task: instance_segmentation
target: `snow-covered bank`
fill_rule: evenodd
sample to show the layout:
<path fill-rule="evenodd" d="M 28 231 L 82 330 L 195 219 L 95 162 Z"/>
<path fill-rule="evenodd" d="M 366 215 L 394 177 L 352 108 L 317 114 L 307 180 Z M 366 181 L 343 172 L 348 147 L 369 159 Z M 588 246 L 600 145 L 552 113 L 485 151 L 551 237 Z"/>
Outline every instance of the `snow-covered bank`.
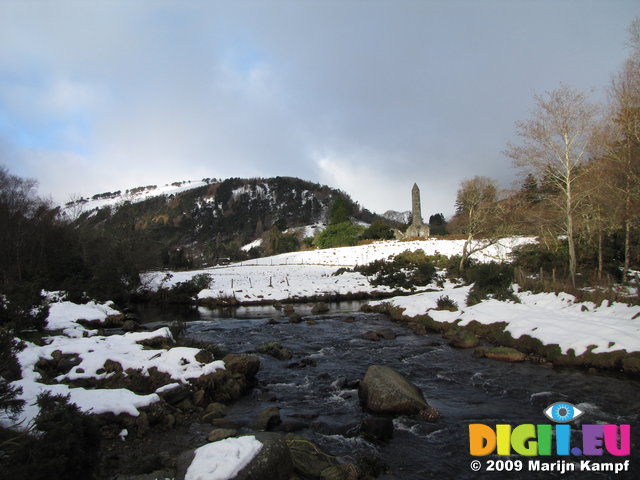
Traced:
<path fill-rule="evenodd" d="M 385 259 L 408 250 L 414 251 L 421 249 L 428 255 L 442 254 L 446 256 L 461 255 L 465 240 L 447 240 L 427 239 L 407 242 L 397 241 L 375 242 L 367 245 L 295 252 L 255 259 L 226 266 L 182 272 L 151 272 L 145 275 L 143 282 L 149 289 L 168 288 L 191 279 L 197 274 L 208 274 L 212 279 L 208 289 L 203 290 L 198 294 L 199 299 L 216 299 L 234 298 L 237 303 L 273 302 L 327 296 L 344 296 L 362 294 L 389 294 L 393 289 L 383 286 L 372 286 L 366 277 L 356 272 L 346 273 L 338 277 L 332 276 L 338 268 L 367 264 L 376 260 Z M 471 256 L 481 262 L 508 260 L 513 248 L 537 241 L 531 237 L 509 237 Z"/>
<path fill-rule="evenodd" d="M 126 372 L 128 368 L 136 370 L 147 377 L 152 369 L 168 375 L 172 382 L 186 384 L 191 380 L 224 368 L 223 361 L 203 363 L 195 359 L 200 349 L 183 347 L 176 347 L 168 349 L 152 349 L 142 345 L 151 342 L 172 343 L 173 339 L 168 327 L 151 332 L 126 333 L 122 335 L 103 336 L 79 324 L 77 320 L 104 321 L 108 316 L 120 313 L 109 305 L 92 303 L 80 305 L 70 302 L 51 303 L 47 326 L 48 330 L 63 331 L 61 335 L 45 337 L 42 347 L 28 341 L 17 355 L 23 378 L 10 384 L 23 390 L 19 397 L 25 401 L 25 408 L 17 418 L 9 418 L 4 414 L 0 416 L 0 421 L 4 426 L 19 424 L 26 428 L 38 413 L 37 396 L 46 392 L 70 396 L 70 401 L 75 404 L 83 411 L 98 414 L 111 412 L 116 415 L 124 413 L 133 416 L 138 416 L 141 409 L 161 400 L 158 393 L 166 385 L 147 395 L 140 395 L 123 388 L 89 388 L 73 387 L 70 383 L 80 380 L 105 380 L 117 374 L 105 365 L 118 365 L 117 370 Z M 73 364 L 67 373 L 59 375 L 52 380 L 56 383 L 45 383 L 39 363 L 58 360 L 63 357 L 69 359 Z"/>
<path fill-rule="evenodd" d="M 396 297 L 382 301 L 368 303 L 372 308 L 383 303 L 402 310 L 405 317 L 413 317 L 428 314 L 435 322 L 448 323 L 456 322 L 458 326 L 463 327 L 475 321 L 486 326 L 502 322 L 506 323 L 505 330 L 516 340 L 525 334 L 547 345 L 557 344 L 564 355 L 572 349 L 576 356 L 586 353 L 591 347 L 591 352 L 597 354 L 624 350 L 629 353 L 640 352 L 640 306 L 630 306 L 619 303 L 596 305 L 590 302 L 578 303 L 573 296 L 566 294 L 520 292 L 516 293 L 521 303 L 503 302 L 491 299 L 469 307 L 464 306 L 470 286 L 453 288 L 449 283 L 441 290 L 402 297 Z M 437 299 L 445 294 L 459 305 L 460 311 L 435 310 Z"/>

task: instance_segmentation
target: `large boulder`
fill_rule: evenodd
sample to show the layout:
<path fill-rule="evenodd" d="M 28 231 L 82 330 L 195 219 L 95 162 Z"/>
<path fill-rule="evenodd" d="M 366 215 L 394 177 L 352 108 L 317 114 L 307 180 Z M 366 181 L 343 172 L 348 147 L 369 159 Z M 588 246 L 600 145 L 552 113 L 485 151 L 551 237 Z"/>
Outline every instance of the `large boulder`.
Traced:
<path fill-rule="evenodd" d="M 359 397 L 361 402 L 366 409 L 374 413 L 403 414 L 417 415 L 424 420 L 434 421 L 439 418 L 439 412 L 428 404 L 420 390 L 399 372 L 389 367 L 381 365 L 371 365 L 359 385 Z"/>
<path fill-rule="evenodd" d="M 236 480 L 289 480 L 293 473 L 293 466 L 290 451 L 284 438 L 280 434 L 266 433 L 258 433 L 253 436 L 263 445 L 257 455 L 233 478 Z M 184 480 L 187 472 L 195 456 L 195 451 L 191 450 L 181 454 L 177 461 L 177 465 L 176 480 Z"/>

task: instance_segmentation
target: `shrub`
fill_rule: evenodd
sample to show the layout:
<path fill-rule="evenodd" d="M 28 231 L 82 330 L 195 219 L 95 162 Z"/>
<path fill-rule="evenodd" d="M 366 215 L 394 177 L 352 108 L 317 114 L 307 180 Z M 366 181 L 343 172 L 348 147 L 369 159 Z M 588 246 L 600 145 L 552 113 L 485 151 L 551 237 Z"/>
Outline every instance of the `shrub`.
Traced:
<path fill-rule="evenodd" d="M 379 240 L 394 239 L 394 233 L 389 225 L 379 220 L 375 220 L 362 234 L 362 239 L 375 240 Z"/>
<path fill-rule="evenodd" d="M 437 306 L 436 310 L 441 310 L 456 311 L 458 310 L 458 306 L 456 302 L 452 300 L 449 296 L 445 295 L 438 298 L 437 301 Z"/>
<path fill-rule="evenodd" d="M 7 295 L 0 295 L 0 327 L 4 327 L 18 332 L 24 330 L 36 329 L 40 330 L 45 327 L 49 309 L 39 289 L 29 286 L 21 286 L 15 288 Z"/>
<path fill-rule="evenodd" d="M 73 480 L 81 478 L 88 479 L 93 478 L 93 474 L 98 462 L 98 451 L 100 443 L 100 432 L 95 420 L 90 416 L 81 412 L 76 405 L 69 402 L 67 397 L 46 393 L 37 397 L 40 411 L 35 420 L 35 434 L 28 437 L 20 447 L 12 451 L 2 472 L 9 478 L 27 478 L 33 480 Z"/>
<path fill-rule="evenodd" d="M 0 328 L 0 411 L 4 411 L 11 415 L 19 413 L 22 409 L 25 401 L 15 398 L 21 392 L 21 389 L 11 386 L 9 382 L 19 379 L 21 376 L 20 367 L 16 355 L 18 348 L 11 332 L 5 328 Z"/>
<path fill-rule="evenodd" d="M 469 283 L 474 283 L 467 298 L 467 305 L 470 306 L 476 304 L 485 299 L 490 297 L 502 301 L 510 300 L 515 302 L 519 302 L 518 298 L 514 295 L 511 286 L 514 280 L 514 269 L 512 265 L 493 262 L 484 264 L 477 264 L 465 270 L 465 280 Z"/>
<path fill-rule="evenodd" d="M 330 248 L 342 246 L 355 246 L 364 230 L 364 227 L 347 222 L 338 223 L 330 225 L 323 231 L 318 234 L 314 241 L 315 245 L 320 248 Z"/>
<path fill-rule="evenodd" d="M 436 268 L 431 257 L 425 255 L 423 250 L 411 251 L 407 250 L 388 260 L 377 260 L 366 265 L 356 267 L 355 270 L 370 278 L 370 283 L 375 286 L 380 285 L 385 285 L 394 288 L 412 288 L 416 286 L 425 286 L 432 282 L 436 273 Z"/>

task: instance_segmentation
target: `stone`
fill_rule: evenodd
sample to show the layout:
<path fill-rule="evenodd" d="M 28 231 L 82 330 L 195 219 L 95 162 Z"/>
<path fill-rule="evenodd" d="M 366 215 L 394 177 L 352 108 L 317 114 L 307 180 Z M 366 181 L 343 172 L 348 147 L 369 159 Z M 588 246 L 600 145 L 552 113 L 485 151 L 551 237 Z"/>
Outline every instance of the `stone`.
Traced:
<path fill-rule="evenodd" d="M 206 439 L 210 442 L 216 442 L 228 438 L 236 436 L 238 432 L 236 429 L 224 429 L 221 428 L 212 430 L 208 435 Z"/>
<path fill-rule="evenodd" d="M 253 427 L 257 430 L 267 431 L 282 423 L 280 415 L 280 408 L 276 407 L 268 407 L 257 414 L 253 422 Z"/>
<path fill-rule="evenodd" d="M 278 342 L 268 342 L 261 345 L 256 349 L 260 353 L 267 354 L 277 359 L 282 360 L 289 360 L 294 356 L 289 350 L 285 348 Z"/>
<path fill-rule="evenodd" d="M 374 333 L 376 333 L 381 337 L 388 340 L 396 339 L 396 335 L 394 331 L 389 328 L 384 328 L 379 330 L 378 330 Z"/>
<path fill-rule="evenodd" d="M 417 415 L 424 420 L 433 421 L 439 418 L 439 413 L 428 404 L 421 391 L 403 375 L 392 368 L 382 365 L 371 365 L 359 385 L 358 394 L 362 405 L 371 412 L 385 414 L 404 414 Z"/>
<path fill-rule="evenodd" d="M 122 328 L 123 331 L 128 332 L 134 331 L 138 328 L 138 324 L 136 321 L 132 320 L 127 320 L 123 323 Z"/>
<path fill-rule="evenodd" d="M 382 443 L 389 441 L 393 436 L 393 432 L 394 428 L 392 419 L 388 417 L 368 416 L 362 420 L 360 427 L 360 434 L 366 439 Z"/>
<path fill-rule="evenodd" d="M 346 466 L 339 465 L 333 456 L 327 454 L 317 445 L 308 440 L 290 434 L 287 437 L 287 442 L 292 458 L 294 471 L 298 476 L 298 478 L 326 480 L 348 480 L 352 478 L 357 479 L 359 476 L 349 476 L 349 472 L 342 467 Z"/>
<path fill-rule="evenodd" d="M 289 323 L 295 323 L 293 324 L 301 323 L 302 319 L 302 316 L 299 314 L 294 312 L 288 316 Z"/>
<path fill-rule="evenodd" d="M 312 308 L 311 313 L 315 315 L 329 312 L 331 310 L 330 309 L 329 305 L 323 302 L 322 302 L 315 304 Z"/>
<path fill-rule="evenodd" d="M 258 357 L 242 354 L 229 354 L 222 359 L 225 364 L 226 369 L 234 373 L 240 374 L 247 378 L 247 380 L 253 380 L 255 377 L 260 367 L 260 360 Z"/>
<path fill-rule="evenodd" d="M 479 340 L 476 335 L 472 332 L 466 329 L 459 329 L 453 336 L 449 341 L 449 345 L 455 348 L 461 348 L 463 349 L 476 347 L 479 344 Z"/>
<path fill-rule="evenodd" d="M 250 463 L 238 473 L 234 480 L 290 480 L 293 476 L 293 464 L 290 450 L 283 436 L 279 434 L 262 432 L 254 435 L 257 440 L 261 442 L 263 446 L 260 451 Z"/>
<path fill-rule="evenodd" d="M 368 331 L 363 334 L 362 335 L 363 338 L 368 340 L 375 341 L 379 341 L 380 339 L 380 337 L 378 333 L 373 331 Z"/>
<path fill-rule="evenodd" d="M 490 348 L 479 348 L 474 351 L 475 356 L 483 357 L 495 360 L 513 363 L 522 362 L 526 359 L 526 355 L 518 350 L 508 347 L 494 347 Z"/>
<path fill-rule="evenodd" d="M 225 405 L 218 402 L 213 402 L 207 406 L 205 413 L 202 418 L 203 421 L 210 423 L 212 420 L 221 418 L 225 416 L 227 411 L 227 407 Z"/>

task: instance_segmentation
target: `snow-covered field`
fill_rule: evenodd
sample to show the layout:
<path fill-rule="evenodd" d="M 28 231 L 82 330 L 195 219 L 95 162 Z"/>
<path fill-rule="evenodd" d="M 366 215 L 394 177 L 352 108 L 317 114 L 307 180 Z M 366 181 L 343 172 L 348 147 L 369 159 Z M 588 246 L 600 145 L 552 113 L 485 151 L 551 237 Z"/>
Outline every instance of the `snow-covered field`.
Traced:
<path fill-rule="evenodd" d="M 176 347 L 166 350 L 145 348 L 140 342 L 161 337 L 172 341 L 172 335 L 168 328 L 162 328 L 152 332 L 128 333 L 121 335 L 101 336 L 94 330 L 87 329 L 78 323 L 78 319 L 103 321 L 110 315 L 119 313 L 108 305 L 92 303 L 81 305 L 70 302 L 56 302 L 51 304 L 47 325 L 49 330 L 62 330 L 63 334 L 47 337 L 43 346 L 25 342 L 25 348 L 17 354 L 23 378 L 11 384 L 23 390 L 19 397 L 25 401 L 25 408 L 17 418 L 10 418 L 4 414 L 0 414 L 0 423 L 7 425 L 20 425 L 27 427 L 38 413 L 37 396 L 45 392 L 70 396 L 70 401 L 75 404 L 83 411 L 99 414 L 109 412 L 116 414 L 125 413 L 135 417 L 139 415 L 139 409 L 160 400 L 158 392 L 173 388 L 192 379 L 224 367 L 222 360 L 204 364 L 197 361 L 195 357 L 199 350 L 194 348 Z M 65 382 L 90 378 L 99 380 L 115 374 L 105 371 L 105 364 L 108 360 L 119 363 L 123 369 L 138 369 L 145 375 L 153 368 L 168 374 L 174 382 L 162 387 L 155 393 L 147 395 L 138 395 L 127 389 L 92 389 L 68 386 Z M 44 384 L 36 366 L 40 359 L 51 360 L 57 355 L 77 355 L 80 361 L 65 375 L 58 376 L 55 384 Z"/>
<path fill-rule="evenodd" d="M 352 267 L 396 255 L 406 250 L 422 250 L 428 255 L 440 254 L 450 256 L 462 254 L 464 240 L 445 240 L 427 239 L 407 242 L 397 241 L 377 242 L 367 245 L 295 252 L 255 259 L 226 266 L 181 272 L 152 272 L 145 275 L 144 283 L 149 289 L 165 288 L 187 281 L 197 274 L 209 274 L 212 279 L 209 288 L 201 291 L 199 295 L 201 299 L 210 298 L 214 299 L 235 297 L 238 302 L 278 301 L 331 294 L 390 292 L 390 288 L 382 286 L 373 287 L 362 274 L 349 272 L 338 276 L 332 276 L 339 267 Z M 472 256 L 482 262 L 508 260 L 510 253 L 514 247 L 536 241 L 530 237 L 513 237 L 504 239 Z"/>

